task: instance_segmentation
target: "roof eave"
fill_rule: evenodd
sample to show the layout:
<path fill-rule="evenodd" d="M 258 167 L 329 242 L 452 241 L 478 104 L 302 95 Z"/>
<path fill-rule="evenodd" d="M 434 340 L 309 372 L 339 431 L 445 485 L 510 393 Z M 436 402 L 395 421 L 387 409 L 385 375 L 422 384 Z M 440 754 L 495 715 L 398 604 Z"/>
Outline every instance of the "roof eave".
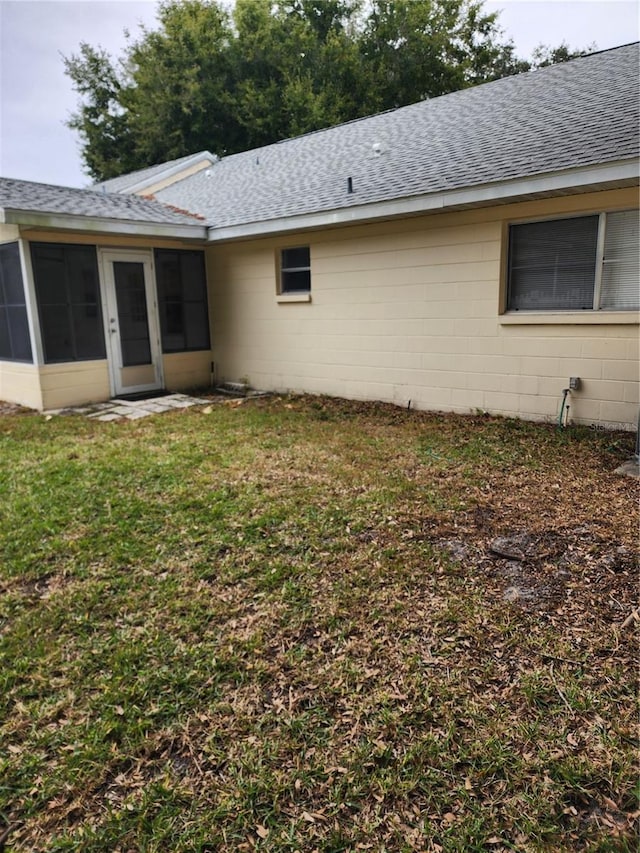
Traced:
<path fill-rule="evenodd" d="M 375 221 L 463 208 L 487 206 L 493 203 L 501 204 L 548 195 L 604 189 L 613 185 L 628 186 L 638 184 L 640 172 L 640 162 L 636 157 L 600 165 L 576 168 L 462 188 L 311 213 L 222 227 L 210 226 L 208 232 L 208 242 L 222 242 L 344 225 L 352 225 Z"/>
<path fill-rule="evenodd" d="M 128 236 L 179 238 L 189 240 L 206 240 L 208 230 L 204 224 L 159 223 L 147 221 L 125 220 L 110 218 L 4 208 L 0 210 L 0 221 L 10 224 L 65 231 L 84 231 L 98 234 L 113 234 Z"/>

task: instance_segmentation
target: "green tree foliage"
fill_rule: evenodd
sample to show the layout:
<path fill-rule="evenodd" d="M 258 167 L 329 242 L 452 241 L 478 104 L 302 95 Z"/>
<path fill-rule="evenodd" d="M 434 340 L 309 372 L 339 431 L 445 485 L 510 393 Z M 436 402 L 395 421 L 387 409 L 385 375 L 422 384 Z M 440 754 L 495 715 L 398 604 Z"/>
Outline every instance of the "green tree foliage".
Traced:
<path fill-rule="evenodd" d="M 230 13 L 222 0 L 165 0 L 159 6 L 157 28 L 142 28 L 137 40 L 129 40 L 123 56 L 116 61 L 103 50 L 82 43 L 78 54 L 65 59 L 65 69 L 81 99 L 77 111 L 67 123 L 80 134 L 86 171 L 97 181 L 204 149 L 221 155 L 244 150 L 536 67 L 578 56 L 564 44 L 555 49 L 541 47 L 531 62 L 517 58 L 513 44 L 503 40 L 496 13 L 484 13 L 482 0 L 238 0 Z"/>
<path fill-rule="evenodd" d="M 120 101 L 128 117 L 128 128 L 135 142 L 136 153 L 141 164 L 146 165 L 177 157 L 206 148 L 223 153 L 228 145 L 234 150 L 241 142 L 233 98 L 234 77 L 229 54 L 232 38 L 229 16 L 219 4 L 192 0 L 162 3 L 159 10 L 159 27 L 154 30 L 143 29 L 142 37 L 129 48 L 124 66 L 126 83 L 122 84 Z"/>
<path fill-rule="evenodd" d="M 134 153 L 135 147 L 129 127 L 129 117 L 121 104 L 122 88 L 120 77 L 109 55 L 104 51 L 82 43 L 78 54 L 64 60 L 66 72 L 83 100 L 80 108 L 67 123 L 69 127 L 79 132 L 83 146 L 83 158 L 88 174 L 97 178 L 113 177 L 138 167 L 139 160 Z"/>
<path fill-rule="evenodd" d="M 338 123 L 358 115 L 362 73 L 357 41 L 349 31 L 349 25 L 359 6 L 349 0 L 282 0 L 274 5 L 268 0 L 237 0 L 234 19 L 236 30 L 234 61 L 237 77 L 237 103 L 238 116 L 244 130 L 243 148 L 249 148 Z"/>
<path fill-rule="evenodd" d="M 533 67 L 539 68 L 565 62 L 578 56 L 595 51 L 597 47 L 595 43 L 591 43 L 583 51 L 573 51 L 566 42 L 562 42 L 559 46 L 554 48 L 542 45 L 535 49 L 533 53 Z"/>
<path fill-rule="evenodd" d="M 372 73 L 369 83 L 368 101 L 376 110 L 396 107 L 463 88 L 473 83 L 486 81 L 499 52 L 496 36 L 496 14 L 483 15 L 480 3 L 463 0 L 373 0 L 362 38 L 362 54 Z"/>

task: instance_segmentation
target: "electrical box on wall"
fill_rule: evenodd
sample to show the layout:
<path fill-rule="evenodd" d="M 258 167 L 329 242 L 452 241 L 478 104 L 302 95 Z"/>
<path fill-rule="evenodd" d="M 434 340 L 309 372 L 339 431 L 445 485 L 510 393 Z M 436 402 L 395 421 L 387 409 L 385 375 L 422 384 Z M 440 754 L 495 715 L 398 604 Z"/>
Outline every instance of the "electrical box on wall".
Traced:
<path fill-rule="evenodd" d="M 569 386 L 570 390 L 575 391 L 579 391 L 581 387 L 581 379 L 578 377 L 570 377 Z"/>

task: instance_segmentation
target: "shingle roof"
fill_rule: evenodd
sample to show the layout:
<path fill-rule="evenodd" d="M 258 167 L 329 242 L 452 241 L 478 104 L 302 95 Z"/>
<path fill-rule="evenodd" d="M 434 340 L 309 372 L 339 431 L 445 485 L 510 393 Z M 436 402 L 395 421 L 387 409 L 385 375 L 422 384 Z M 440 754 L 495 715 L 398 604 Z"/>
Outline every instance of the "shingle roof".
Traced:
<path fill-rule="evenodd" d="M 428 100 L 388 112 L 225 158 L 207 169 L 155 193 L 157 198 L 203 214 L 212 226 L 235 225 L 451 190 L 631 158 L 638 155 L 639 56 L 636 43 Z M 347 178 L 352 177 L 353 194 L 347 192 Z M 379 144 L 381 152 L 377 157 L 372 145 Z"/>
<path fill-rule="evenodd" d="M 119 195 L 84 189 L 71 188 L 0 177 L 0 208 L 41 213 L 63 214 L 150 223 L 155 223 L 178 225 L 203 225 L 202 220 L 188 213 L 174 211 L 166 204 L 133 195 Z"/>
<path fill-rule="evenodd" d="M 215 161 L 216 157 L 207 151 L 202 151 L 195 154 L 189 155 L 122 175 L 93 185 L 93 189 L 102 190 L 109 192 L 126 192 L 131 188 L 144 183 L 150 184 L 177 168 L 188 165 L 190 161 L 196 162 L 203 160 Z"/>

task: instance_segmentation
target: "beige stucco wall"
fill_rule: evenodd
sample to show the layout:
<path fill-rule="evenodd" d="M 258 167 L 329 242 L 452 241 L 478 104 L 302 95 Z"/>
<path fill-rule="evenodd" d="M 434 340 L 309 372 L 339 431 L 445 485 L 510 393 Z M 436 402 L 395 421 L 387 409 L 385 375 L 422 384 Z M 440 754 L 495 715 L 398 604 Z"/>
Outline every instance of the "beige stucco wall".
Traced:
<path fill-rule="evenodd" d="M 44 365 L 39 367 L 40 383 L 42 391 L 42 408 L 47 410 L 79 405 L 86 403 L 108 400 L 110 396 L 108 365 L 106 360 L 94 360 Z"/>
<path fill-rule="evenodd" d="M 211 369 L 211 351 L 202 351 L 167 354 L 163 355 L 163 365 L 166 390 L 178 391 L 208 387 L 210 383 Z"/>
<path fill-rule="evenodd" d="M 637 206 L 637 190 L 619 190 L 353 227 L 216 246 L 208 250 L 213 351 L 218 377 L 229 381 L 247 377 L 255 388 L 320 393 L 359 399 L 376 399 L 419 408 L 463 412 L 480 410 L 532 419 L 554 419 L 570 375 L 583 379 L 582 391 L 572 395 L 570 414 L 572 421 L 631 427 L 636 423 L 638 407 L 638 314 L 596 312 L 578 315 L 501 316 L 507 221 L 580 212 L 631 208 Z M 312 302 L 281 304 L 276 298 L 276 255 L 280 247 L 309 244 L 312 250 Z"/>
<path fill-rule="evenodd" d="M 38 410 L 43 408 L 38 368 L 33 365 L 15 362 L 0 361 L 0 400 L 14 403 Z"/>

